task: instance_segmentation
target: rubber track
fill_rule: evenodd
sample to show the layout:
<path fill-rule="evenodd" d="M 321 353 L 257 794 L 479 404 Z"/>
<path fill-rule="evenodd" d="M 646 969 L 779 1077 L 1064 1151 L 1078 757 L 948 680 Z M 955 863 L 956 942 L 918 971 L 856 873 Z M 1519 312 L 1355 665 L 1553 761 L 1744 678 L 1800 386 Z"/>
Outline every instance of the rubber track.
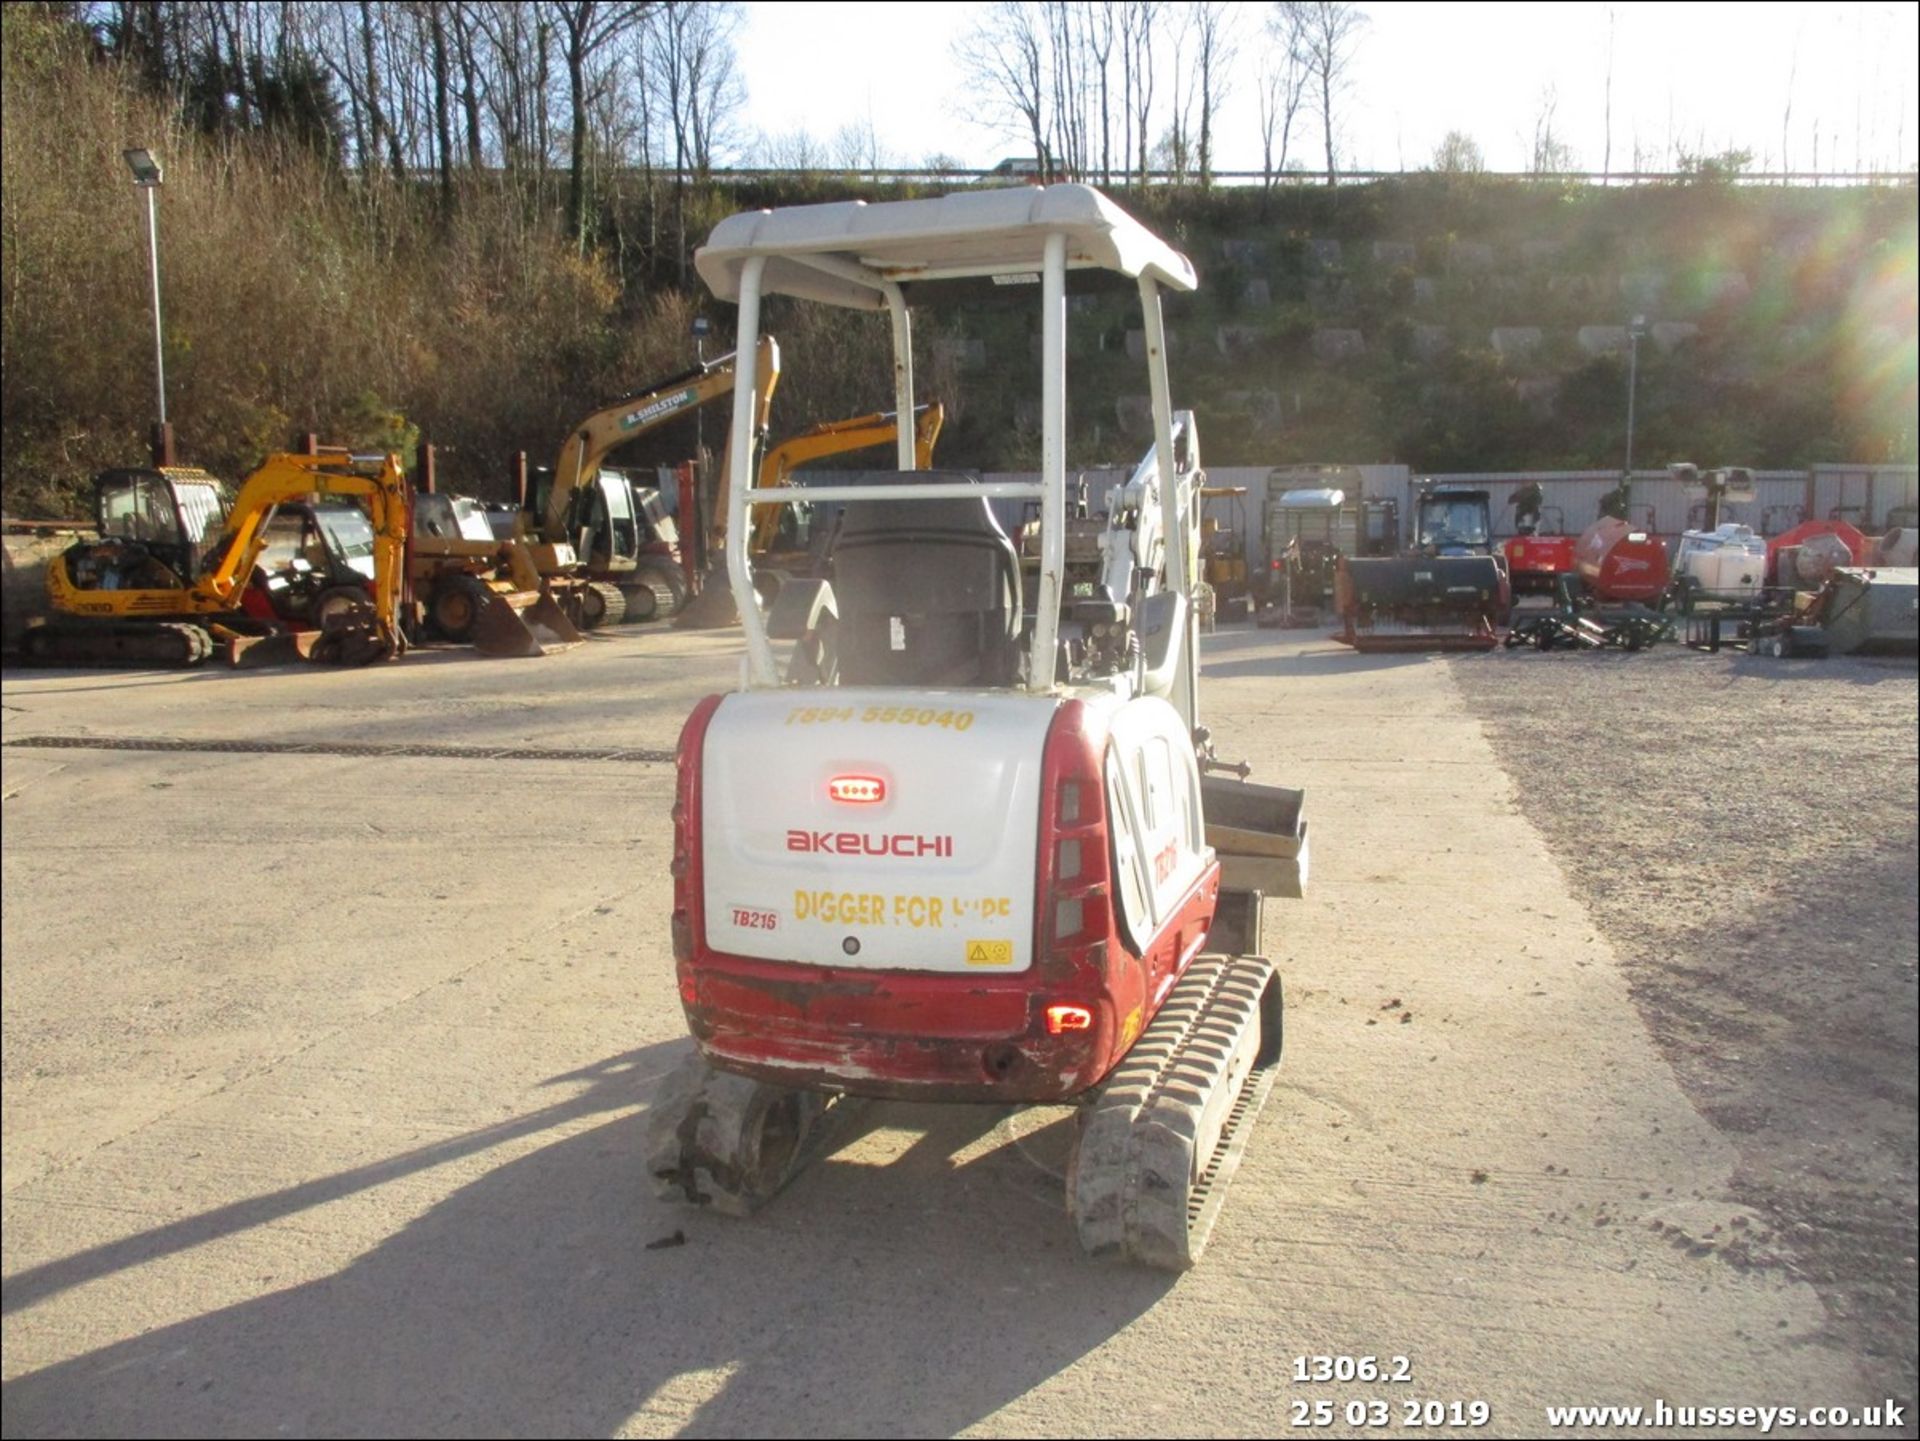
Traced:
<path fill-rule="evenodd" d="M 337 741 L 193 740 L 166 738 L 52 735 L 39 735 L 6 740 L 4 746 L 41 749 L 86 749 L 163 752 L 307 755 L 333 755 L 368 758 L 437 758 L 470 760 L 573 761 L 668 764 L 676 759 L 671 751 L 632 749 L 582 749 L 398 743 L 386 744 Z"/>
<path fill-rule="evenodd" d="M 1142 1036 L 1080 1118 L 1078 1143 L 1069 1175 L 1069 1200 L 1083 1247 L 1094 1256 L 1117 1256 L 1162 1269 L 1185 1270 L 1200 1258 L 1219 1214 L 1226 1190 L 1278 1070 L 1278 1059 L 1256 1062 L 1229 1106 L 1211 1155 L 1197 1159 L 1194 1154 L 1209 1105 L 1215 1102 L 1245 1028 L 1262 1026 L 1262 997 L 1276 973 L 1266 958 L 1204 955 L 1196 958 Z"/>

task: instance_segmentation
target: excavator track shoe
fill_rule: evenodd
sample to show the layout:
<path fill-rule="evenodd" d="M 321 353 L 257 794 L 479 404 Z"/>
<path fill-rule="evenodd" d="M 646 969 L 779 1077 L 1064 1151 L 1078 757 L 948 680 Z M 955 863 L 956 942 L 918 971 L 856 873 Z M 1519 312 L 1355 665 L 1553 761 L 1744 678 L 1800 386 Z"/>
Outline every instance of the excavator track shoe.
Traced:
<path fill-rule="evenodd" d="M 1208 954 L 1197 957 L 1095 1101 L 1080 1113 L 1077 1139 L 1067 1178 L 1069 1207 L 1084 1251 L 1175 1272 L 1193 1267 L 1205 1248 L 1234 1172 L 1275 1077 L 1281 1050 L 1281 982 L 1271 962 L 1260 957 Z"/>
<path fill-rule="evenodd" d="M 621 624 L 628 619 L 629 606 L 626 593 L 618 586 L 605 582 L 588 582 L 580 597 L 580 629 L 589 631 Z"/>
<path fill-rule="evenodd" d="M 623 589 L 626 603 L 626 619 L 628 623 L 638 623 L 664 619 L 675 613 L 675 593 L 665 584 L 653 580 L 627 584 Z"/>
<path fill-rule="evenodd" d="M 820 1092 L 777 1086 L 716 1069 L 696 1052 L 665 1080 L 649 1111 L 645 1147 L 646 1163 L 657 1198 L 708 1207 L 726 1216 L 747 1217 L 774 1196 L 821 1151 L 828 1138 L 830 1115 L 841 1110 L 836 1098 Z"/>
<path fill-rule="evenodd" d="M 660 602 L 660 616 L 667 617 L 677 613 L 685 604 L 689 595 L 687 579 L 678 564 L 656 558 L 641 564 L 636 575 L 637 583 L 649 587 Z"/>

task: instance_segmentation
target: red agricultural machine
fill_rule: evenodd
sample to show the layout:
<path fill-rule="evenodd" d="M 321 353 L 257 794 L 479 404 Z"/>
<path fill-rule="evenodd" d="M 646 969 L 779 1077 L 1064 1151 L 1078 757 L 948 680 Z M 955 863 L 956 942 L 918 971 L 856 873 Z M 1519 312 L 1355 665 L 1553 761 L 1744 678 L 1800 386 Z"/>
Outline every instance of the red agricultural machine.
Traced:
<path fill-rule="evenodd" d="M 1537 482 L 1529 482 L 1515 489 L 1509 503 L 1514 507 L 1516 534 L 1501 544 L 1514 594 L 1554 592 L 1561 577 L 1575 571 L 1575 537 L 1563 533 L 1560 509 L 1552 508 L 1552 528 L 1547 531 L 1543 487 Z"/>

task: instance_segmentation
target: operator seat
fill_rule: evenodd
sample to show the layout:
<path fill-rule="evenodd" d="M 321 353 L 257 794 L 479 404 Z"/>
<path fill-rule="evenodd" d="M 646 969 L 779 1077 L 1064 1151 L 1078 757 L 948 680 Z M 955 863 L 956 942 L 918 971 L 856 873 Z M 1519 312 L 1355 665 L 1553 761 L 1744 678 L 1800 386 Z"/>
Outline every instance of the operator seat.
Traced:
<path fill-rule="evenodd" d="M 831 558 L 833 592 L 839 615 L 839 678 L 842 685 L 1001 686 L 1013 683 L 1023 611 L 1021 575 L 1017 555 L 985 496 L 947 499 L 848 501 L 840 518 Z M 917 471 L 875 477 L 893 483 L 979 483 L 979 476 L 959 471 Z"/>

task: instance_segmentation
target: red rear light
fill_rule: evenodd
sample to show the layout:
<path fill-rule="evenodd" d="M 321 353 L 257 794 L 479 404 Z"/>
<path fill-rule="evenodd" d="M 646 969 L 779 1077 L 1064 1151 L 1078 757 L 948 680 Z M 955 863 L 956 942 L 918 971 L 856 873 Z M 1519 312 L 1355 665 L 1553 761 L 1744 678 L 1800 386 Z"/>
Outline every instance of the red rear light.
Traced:
<path fill-rule="evenodd" d="M 1057 1035 L 1065 1032 L 1091 1029 L 1093 1022 L 1092 1010 L 1082 1006 L 1066 1004 L 1056 1004 L 1045 1007 L 1045 1023 L 1048 1034 Z"/>
<path fill-rule="evenodd" d="M 1111 888 L 1108 866 L 1109 844 L 1102 764 L 1107 735 L 1098 716 L 1079 701 L 1063 703 L 1051 726 L 1043 756 L 1039 878 L 1036 897 L 1035 952 L 1040 970 L 1051 981 L 1098 977 L 1111 924 Z"/>
<path fill-rule="evenodd" d="M 853 804 L 873 804 L 886 800 L 887 788 L 884 779 L 876 776 L 862 775 L 845 775 L 832 778 L 828 783 L 828 793 L 830 798 L 838 802 Z"/>
<path fill-rule="evenodd" d="M 708 725 L 722 698 L 716 695 L 704 698 L 694 709 L 683 726 L 676 750 L 676 786 L 672 815 L 674 847 L 670 871 L 673 879 L 672 942 L 676 961 L 684 963 L 693 957 L 696 937 L 703 929 L 701 907 L 702 879 L 700 857 L 701 764 Z"/>

